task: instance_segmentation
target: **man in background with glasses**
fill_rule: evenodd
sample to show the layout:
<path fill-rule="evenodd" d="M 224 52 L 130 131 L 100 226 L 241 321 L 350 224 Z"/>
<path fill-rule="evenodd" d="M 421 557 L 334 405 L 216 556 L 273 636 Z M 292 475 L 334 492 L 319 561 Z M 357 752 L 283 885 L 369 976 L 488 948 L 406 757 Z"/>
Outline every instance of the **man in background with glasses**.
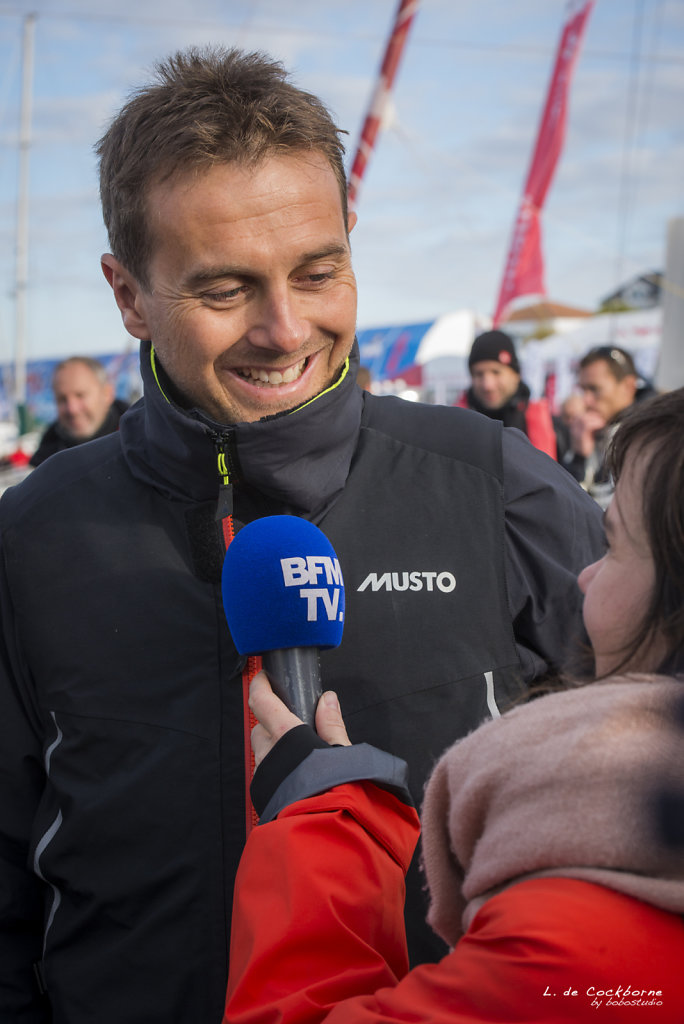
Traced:
<path fill-rule="evenodd" d="M 595 419 L 600 418 L 602 425 L 595 435 L 595 450 L 585 461 L 584 476 L 580 481 L 589 494 L 605 509 L 613 493 L 613 483 L 605 465 L 605 454 L 610 440 L 618 424 L 634 404 L 654 392 L 654 388 L 640 377 L 631 355 L 626 351 L 615 346 L 602 346 L 592 349 L 581 359 L 578 370 L 578 384 L 584 398 L 585 413 Z"/>

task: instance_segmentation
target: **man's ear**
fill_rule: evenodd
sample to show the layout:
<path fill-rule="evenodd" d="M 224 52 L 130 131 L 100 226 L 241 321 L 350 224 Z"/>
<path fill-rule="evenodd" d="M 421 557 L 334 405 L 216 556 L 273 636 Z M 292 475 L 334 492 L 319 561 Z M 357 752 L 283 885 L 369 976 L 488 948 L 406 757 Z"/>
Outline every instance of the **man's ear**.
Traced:
<path fill-rule="evenodd" d="M 149 340 L 151 336 L 145 316 L 142 289 L 136 280 L 130 273 L 113 255 L 106 253 L 101 258 L 101 266 L 105 277 L 112 288 L 117 305 L 121 313 L 123 324 L 129 334 L 140 340 Z"/>

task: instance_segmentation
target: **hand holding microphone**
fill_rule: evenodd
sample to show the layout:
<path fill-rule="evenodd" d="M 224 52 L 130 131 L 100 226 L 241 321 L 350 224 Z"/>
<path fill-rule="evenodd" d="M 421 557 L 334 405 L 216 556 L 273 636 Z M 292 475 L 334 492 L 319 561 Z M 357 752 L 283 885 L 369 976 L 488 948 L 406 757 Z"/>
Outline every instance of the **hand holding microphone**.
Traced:
<path fill-rule="evenodd" d="M 249 706 L 257 721 L 251 735 L 251 742 L 255 757 L 255 767 L 260 764 L 286 732 L 302 723 L 274 693 L 265 672 L 261 671 L 251 680 Z M 319 701 L 315 715 L 315 729 L 320 739 L 331 745 L 340 746 L 351 746 L 351 741 L 348 736 L 336 694 L 332 691 L 325 691 Z"/>
<path fill-rule="evenodd" d="M 232 541 L 225 556 L 222 579 L 223 603 L 227 621 L 237 649 L 242 654 L 261 654 L 273 689 L 295 715 L 308 725 L 314 726 L 316 708 L 321 692 L 319 650 L 338 646 L 341 641 L 344 621 L 344 587 L 339 562 L 331 545 L 323 533 L 308 521 L 292 516 L 273 516 L 256 520 L 244 527 Z"/>

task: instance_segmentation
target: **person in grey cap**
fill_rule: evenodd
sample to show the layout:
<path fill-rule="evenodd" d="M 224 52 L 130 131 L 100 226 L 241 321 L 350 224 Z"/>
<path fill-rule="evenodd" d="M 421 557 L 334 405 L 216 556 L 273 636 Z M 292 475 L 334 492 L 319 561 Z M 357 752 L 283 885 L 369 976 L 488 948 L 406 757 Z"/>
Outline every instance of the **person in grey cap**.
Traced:
<path fill-rule="evenodd" d="M 504 426 L 517 428 L 527 435 L 533 445 L 553 458 L 558 459 L 560 455 L 559 448 L 565 448 L 565 439 L 558 425 L 554 424 L 546 399 L 530 401 L 530 390 L 521 378 L 519 363 L 512 338 L 501 330 L 491 330 L 483 333 L 476 338 L 471 349 L 468 363 L 471 376 L 471 386 L 461 397 L 457 405 L 482 413 L 488 417 L 502 421 Z"/>

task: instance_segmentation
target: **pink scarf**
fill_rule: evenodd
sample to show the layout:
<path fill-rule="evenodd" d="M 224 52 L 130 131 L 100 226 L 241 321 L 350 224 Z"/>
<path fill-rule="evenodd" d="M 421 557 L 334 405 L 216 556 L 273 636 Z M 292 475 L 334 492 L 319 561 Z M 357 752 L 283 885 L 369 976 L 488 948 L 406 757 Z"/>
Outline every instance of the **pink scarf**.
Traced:
<path fill-rule="evenodd" d="M 684 698 L 684 682 L 665 677 L 630 674 L 538 698 L 486 723 L 448 750 L 440 759 L 428 783 L 423 806 L 423 861 L 431 898 L 429 924 L 447 943 L 454 946 L 482 904 L 501 889 L 524 878 L 560 875 L 595 882 L 680 914 L 684 911 L 684 857 L 659 845 L 652 807 L 654 794 L 663 786 L 684 787 L 684 738 L 671 724 L 675 700 Z"/>

